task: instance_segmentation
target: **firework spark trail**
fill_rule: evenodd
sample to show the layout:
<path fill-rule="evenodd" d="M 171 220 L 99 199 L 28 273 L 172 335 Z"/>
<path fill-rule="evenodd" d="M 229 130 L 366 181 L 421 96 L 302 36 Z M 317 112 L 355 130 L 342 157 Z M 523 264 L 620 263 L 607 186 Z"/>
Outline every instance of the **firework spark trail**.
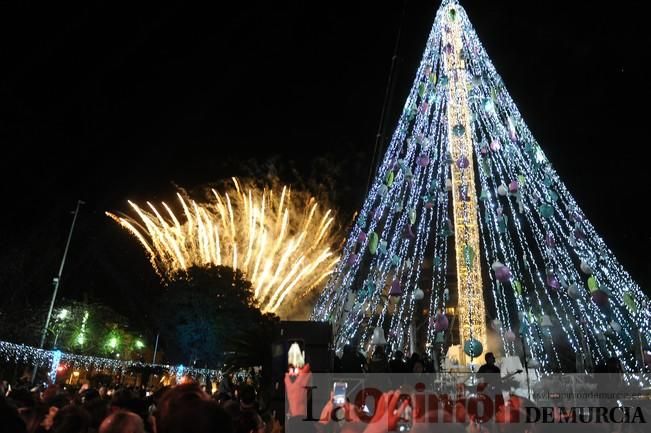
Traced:
<path fill-rule="evenodd" d="M 162 212 L 152 203 L 146 201 L 146 208 L 128 201 L 136 216 L 120 216 L 109 212 L 105 213 L 135 237 L 146 251 L 155 270 L 161 277 L 168 279 L 192 266 L 224 265 L 241 270 L 254 286 L 254 295 L 261 309 L 266 312 L 279 312 L 287 301 L 301 297 L 319 285 L 332 271 L 338 259 L 335 249 L 338 235 L 335 229 L 335 218 L 331 210 L 324 210 L 312 196 L 307 201 L 304 194 L 295 194 L 285 185 L 279 196 L 270 189 L 260 189 L 233 178 L 233 187 L 221 193 L 212 189 L 212 200 L 206 203 L 198 203 L 177 192 L 182 217 L 179 219 L 170 206 L 162 201 Z"/>

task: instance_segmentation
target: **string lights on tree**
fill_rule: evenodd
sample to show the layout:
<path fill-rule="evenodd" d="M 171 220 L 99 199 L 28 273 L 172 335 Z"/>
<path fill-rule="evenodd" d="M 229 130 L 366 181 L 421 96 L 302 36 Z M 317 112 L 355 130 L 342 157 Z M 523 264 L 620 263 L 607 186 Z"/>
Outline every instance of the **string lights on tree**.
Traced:
<path fill-rule="evenodd" d="M 527 126 L 482 45 L 463 8 L 454 0 L 444 0 L 438 11 L 412 87 L 381 164 L 345 244 L 341 258 L 314 309 L 312 319 L 332 321 L 336 334 L 336 349 L 353 342 L 369 350 L 379 327 L 385 334 L 390 349 L 408 351 L 410 347 L 431 348 L 446 342 L 452 321 L 447 313 L 457 316 L 463 364 L 488 349 L 515 356 L 525 346 L 530 361 L 544 372 L 570 370 L 566 354 L 585 354 L 589 361 L 579 370 L 602 362 L 615 355 L 627 372 L 640 371 L 644 366 L 644 353 L 649 350 L 651 314 L 647 296 L 622 267 L 564 185 Z M 426 332 L 414 332 L 416 321 L 427 316 Z M 451 266 L 456 274 L 456 286 L 446 277 Z"/>

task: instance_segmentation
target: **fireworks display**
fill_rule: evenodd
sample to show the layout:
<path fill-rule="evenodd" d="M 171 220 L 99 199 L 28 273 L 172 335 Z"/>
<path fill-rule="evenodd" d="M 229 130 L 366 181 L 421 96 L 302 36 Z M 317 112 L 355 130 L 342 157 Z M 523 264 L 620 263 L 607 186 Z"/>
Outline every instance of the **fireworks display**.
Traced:
<path fill-rule="evenodd" d="M 332 271 L 338 259 L 335 249 L 337 237 L 333 212 L 319 205 L 315 198 L 301 192 L 294 192 L 285 185 L 277 190 L 257 187 L 252 183 L 245 184 L 233 177 L 233 184 L 221 192 L 211 189 L 211 198 L 200 204 L 178 192 L 179 215 L 164 201 L 157 207 L 148 202 L 141 207 L 129 200 L 129 204 L 137 216 L 106 214 L 131 233 L 144 247 L 156 272 L 163 278 L 169 278 L 190 267 L 217 265 L 228 266 L 241 271 L 253 285 L 255 298 L 262 311 L 276 313 L 287 302 L 307 294 L 321 283 Z"/>

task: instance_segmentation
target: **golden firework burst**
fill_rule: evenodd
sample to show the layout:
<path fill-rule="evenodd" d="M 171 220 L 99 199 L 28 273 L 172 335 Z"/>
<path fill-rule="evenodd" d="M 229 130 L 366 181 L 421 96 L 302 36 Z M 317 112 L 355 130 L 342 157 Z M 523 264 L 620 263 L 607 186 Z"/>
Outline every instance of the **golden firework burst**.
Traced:
<path fill-rule="evenodd" d="M 333 270 L 338 258 L 334 249 L 337 237 L 333 212 L 320 205 L 315 198 L 303 193 L 294 193 L 285 185 L 277 193 L 273 188 L 258 188 L 251 181 L 246 185 L 234 177 L 232 185 L 222 192 L 211 189 L 211 198 L 199 204 L 184 194 L 176 193 L 182 214 L 179 218 L 164 201 L 158 207 L 149 202 L 142 206 L 128 202 L 137 216 L 119 215 L 109 212 L 105 213 L 131 233 L 145 249 L 156 272 L 164 278 L 169 278 L 193 266 L 223 265 L 240 270 L 253 285 L 255 298 L 263 312 L 277 312 L 287 300 L 305 295 L 318 286 Z"/>

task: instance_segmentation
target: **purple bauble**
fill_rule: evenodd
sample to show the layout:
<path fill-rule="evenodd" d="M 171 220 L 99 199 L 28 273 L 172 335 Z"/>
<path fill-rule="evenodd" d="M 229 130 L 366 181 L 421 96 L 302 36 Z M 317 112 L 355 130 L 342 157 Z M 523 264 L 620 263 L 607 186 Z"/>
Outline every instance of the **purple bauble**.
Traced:
<path fill-rule="evenodd" d="M 574 231 L 574 237 L 578 240 L 585 240 L 586 237 L 584 233 L 580 228 L 576 228 Z"/>
<path fill-rule="evenodd" d="M 503 283 L 505 283 L 509 281 L 511 277 L 511 273 L 510 269 L 506 266 L 501 266 L 495 270 L 495 275 L 497 280 Z"/>
<path fill-rule="evenodd" d="M 435 332 L 441 332 L 447 330 L 449 326 L 449 322 L 447 316 L 444 314 L 438 314 L 436 318 L 435 319 L 434 328 Z"/>
<path fill-rule="evenodd" d="M 545 243 L 548 247 L 553 248 L 555 245 L 555 240 L 552 232 L 550 231 L 549 230 L 546 234 L 545 239 Z"/>
<path fill-rule="evenodd" d="M 358 236 L 357 240 L 359 243 L 363 243 L 366 241 L 367 237 L 366 233 L 364 231 L 360 231 L 359 235 Z"/>
<path fill-rule="evenodd" d="M 412 239 L 415 239 L 416 237 L 414 233 L 413 234 L 412 225 L 410 224 L 406 224 L 405 226 L 404 233 L 405 237 Z"/>
<path fill-rule="evenodd" d="M 418 165 L 422 167 L 426 167 L 429 164 L 430 160 L 428 155 L 426 154 L 421 154 L 417 159 L 416 161 Z"/>
<path fill-rule="evenodd" d="M 457 161 L 457 166 L 461 169 L 463 169 L 468 168 L 469 164 L 469 160 L 465 156 L 461 156 Z"/>
<path fill-rule="evenodd" d="M 347 263 L 350 267 L 351 266 L 356 262 L 358 255 L 354 253 L 348 257 Z"/>
<path fill-rule="evenodd" d="M 509 192 L 513 193 L 517 192 L 519 188 L 519 184 L 518 181 L 514 180 L 509 183 Z"/>
<path fill-rule="evenodd" d="M 560 284 L 558 280 L 555 275 L 551 274 L 548 274 L 547 277 L 547 281 L 546 281 L 548 286 L 555 291 L 556 291 L 560 288 Z"/>
<path fill-rule="evenodd" d="M 389 293 L 390 296 L 400 296 L 402 295 L 402 291 L 399 280 L 398 279 L 394 279 L 391 285 L 391 287 Z"/>
<path fill-rule="evenodd" d="M 600 307 L 603 307 L 607 305 L 609 300 L 608 296 L 605 292 L 600 290 L 596 290 L 592 295 L 592 301 L 597 305 Z"/>

